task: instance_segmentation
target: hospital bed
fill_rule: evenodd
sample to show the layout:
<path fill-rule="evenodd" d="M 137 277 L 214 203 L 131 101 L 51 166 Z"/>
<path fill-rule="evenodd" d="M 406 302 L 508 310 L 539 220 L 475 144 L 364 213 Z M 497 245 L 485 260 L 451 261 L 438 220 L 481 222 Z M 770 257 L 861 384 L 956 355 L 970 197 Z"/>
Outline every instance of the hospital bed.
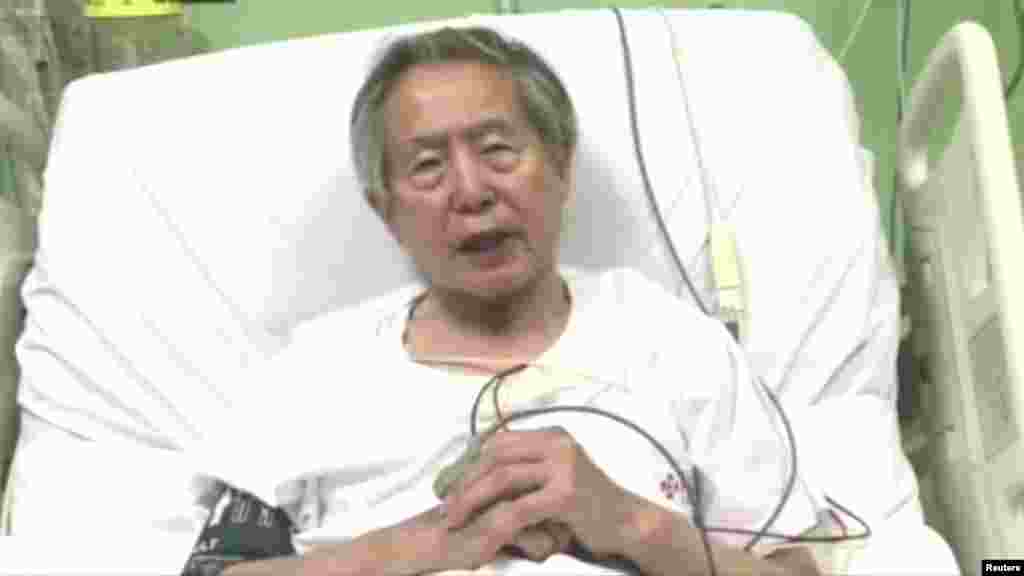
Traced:
<path fill-rule="evenodd" d="M 326 311 L 348 306 L 414 279 L 414 273 L 360 198 L 348 160 L 347 111 L 370 54 L 385 34 L 434 27 L 434 23 L 326 36 L 240 49 L 76 81 L 66 91 L 50 151 L 34 263 L 21 284 L 25 247 L 36 246 L 32 223 L 8 247 L 5 286 L 19 287 L 27 314 L 22 332 L 15 294 L 5 293 L 7 343 L 18 333 L 19 398 L 37 415 L 108 443 L 153 447 L 125 467 L 125 455 L 84 450 L 76 437 L 23 431 L 6 494 L 8 538 L 0 538 L 0 573 L 37 572 L 167 573 L 179 568 L 195 540 L 195 521 L 183 510 L 147 508 L 167 522 L 134 525 L 133 544 L 111 553 L 90 538 L 110 538 L 104 509 L 152 505 L 136 487 L 154 479 L 161 464 L 151 453 L 171 454 L 211 436 L 242 389 L 233 377 L 286 346 L 293 327 Z M 894 546 L 866 546 L 850 572 L 954 574 L 958 569 L 946 543 L 933 532 L 893 537 L 921 520 L 917 483 L 902 446 L 895 410 L 895 345 L 900 336 L 897 281 L 882 236 L 873 184 L 872 155 L 859 146 L 859 118 L 846 77 L 803 21 L 777 12 L 625 11 L 622 31 L 608 10 L 517 16 L 475 16 L 452 22 L 492 25 L 535 46 L 558 69 L 577 104 L 582 131 L 576 178 L 577 192 L 562 252 L 563 264 L 584 269 L 627 264 L 688 299 L 665 239 L 669 236 L 703 299 L 715 302 L 707 237 L 712 222 L 735 228 L 745 304 L 741 341 L 756 372 L 776 391 L 797 427 L 802 473 L 871 522 Z M 1000 83 L 991 42 L 981 29 L 967 24 L 954 31 L 940 50 L 939 78 L 965 87 L 964 121 L 952 148 L 974 162 L 940 164 L 941 174 L 974 174 L 978 190 L 1015 191 L 1002 101 L 991 102 Z M 1005 551 L 945 521 L 951 504 L 938 487 L 923 495 L 930 519 L 951 536 L 966 572 L 976 558 Z M 958 320 L 926 322 L 945 308 L 913 307 L 914 342 L 934 360 L 965 342 L 953 339 Z M 951 198 L 952 178 L 935 178 L 917 153 L 905 156 L 907 198 Z M 934 119 L 930 74 L 916 89 L 902 150 L 917 152 Z M 908 204 L 909 220 L 945 259 L 959 245 L 937 218 L 948 213 Z M 928 485 L 958 489 L 947 481 L 957 475 L 983 478 L 991 469 L 936 454 Z M 921 282 L 916 250 L 909 268 L 922 302 L 935 303 L 953 269 L 932 257 L 932 282 Z M 963 387 L 971 375 L 959 363 L 957 372 L 933 370 L 930 389 Z M 993 287 L 989 314 L 1012 312 L 1010 292 Z M 34 513 L 42 502 L 78 512 L 55 519 Z M 1001 240 L 1016 243 L 1004 220 L 989 218 Z M 966 505 L 947 518 L 974 518 L 981 511 Z M 664 215 L 664 230 L 655 223 L 654 205 Z M 869 440 L 879 454 L 857 449 Z"/>

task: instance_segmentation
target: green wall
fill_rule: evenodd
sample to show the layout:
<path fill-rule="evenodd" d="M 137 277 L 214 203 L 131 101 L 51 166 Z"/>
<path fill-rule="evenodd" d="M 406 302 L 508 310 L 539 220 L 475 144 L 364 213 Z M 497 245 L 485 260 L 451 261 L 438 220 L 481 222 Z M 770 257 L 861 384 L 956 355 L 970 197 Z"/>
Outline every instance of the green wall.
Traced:
<path fill-rule="evenodd" d="M 490 0 L 444 0 L 435 2 L 383 0 L 371 2 L 293 0 L 285 2 L 278 0 L 240 0 L 233 3 L 195 4 L 189 8 L 189 25 L 205 37 L 210 48 L 215 50 L 334 32 L 356 30 L 404 23 L 495 12 L 495 3 Z M 304 9 L 295 9 L 300 2 Z"/>

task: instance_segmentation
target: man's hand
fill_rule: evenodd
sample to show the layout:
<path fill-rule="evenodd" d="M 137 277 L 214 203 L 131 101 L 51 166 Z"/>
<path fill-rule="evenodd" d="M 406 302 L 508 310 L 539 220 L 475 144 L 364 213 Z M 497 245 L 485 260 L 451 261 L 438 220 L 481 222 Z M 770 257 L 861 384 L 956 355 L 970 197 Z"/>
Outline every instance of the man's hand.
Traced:
<path fill-rule="evenodd" d="M 503 554 L 521 556 L 536 562 L 542 562 L 552 555 L 568 550 L 573 536 L 564 526 L 548 524 L 515 528 L 511 525 L 501 525 L 501 515 L 486 512 L 458 528 L 451 527 L 438 508 L 430 517 L 436 519 L 436 524 L 433 520 L 425 540 L 429 546 L 434 562 L 429 565 L 429 571 L 460 570 L 475 570 L 498 560 Z"/>
<path fill-rule="evenodd" d="M 482 517 L 457 530 L 450 529 L 438 506 L 394 526 L 373 531 L 349 542 L 316 547 L 294 563 L 299 567 L 287 573 L 314 576 L 406 576 L 450 570 L 474 570 L 497 560 L 502 551 L 513 550 L 532 560 L 539 562 L 568 547 L 572 536 L 560 527 L 528 527 L 515 533 L 509 531 L 492 529 L 493 520 Z M 266 566 L 248 565 L 248 571 L 237 570 L 230 573 L 239 575 L 280 573 L 275 571 L 259 571 L 270 567 L 268 562 Z M 283 563 L 277 568 L 286 568 Z"/>
<path fill-rule="evenodd" d="M 598 559 L 613 556 L 620 552 L 624 533 L 632 527 L 638 499 L 617 485 L 594 464 L 583 450 L 564 429 L 554 428 L 546 430 L 499 432 L 486 441 L 477 460 L 444 499 L 448 525 L 457 532 L 468 531 L 487 544 L 475 543 L 483 551 L 514 541 L 519 534 L 533 538 L 536 530 L 548 527 L 556 534 L 559 546 L 554 552 L 566 552 L 573 539 Z"/>

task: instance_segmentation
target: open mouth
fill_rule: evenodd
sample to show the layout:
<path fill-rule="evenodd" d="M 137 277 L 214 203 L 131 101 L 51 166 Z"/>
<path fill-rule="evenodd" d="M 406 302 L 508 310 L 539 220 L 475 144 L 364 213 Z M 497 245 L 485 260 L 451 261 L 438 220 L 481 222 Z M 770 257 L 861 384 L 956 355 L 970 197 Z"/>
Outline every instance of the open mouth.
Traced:
<path fill-rule="evenodd" d="M 474 254 L 475 253 L 485 253 L 498 249 L 511 234 L 502 230 L 491 230 L 484 232 L 475 234 L 459 243 L 458 248 L 459 252 Z"/>

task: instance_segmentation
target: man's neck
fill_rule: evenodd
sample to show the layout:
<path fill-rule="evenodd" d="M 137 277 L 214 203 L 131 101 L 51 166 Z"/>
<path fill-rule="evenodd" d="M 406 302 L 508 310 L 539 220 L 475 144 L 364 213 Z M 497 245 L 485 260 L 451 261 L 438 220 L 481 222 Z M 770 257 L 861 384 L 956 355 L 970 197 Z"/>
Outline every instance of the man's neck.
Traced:
<path fill-rule="evenodd" d="M 515 292 L 492 298 L 483 298 L 472 295 L 435 288 L 428 298 L 429 313 L 437 314 L 438 318 L 460 334 L 494 340 L 515 340 L 542 335 L 561 328 L 569 310 L 564 283 L 555 269 Z"/>

